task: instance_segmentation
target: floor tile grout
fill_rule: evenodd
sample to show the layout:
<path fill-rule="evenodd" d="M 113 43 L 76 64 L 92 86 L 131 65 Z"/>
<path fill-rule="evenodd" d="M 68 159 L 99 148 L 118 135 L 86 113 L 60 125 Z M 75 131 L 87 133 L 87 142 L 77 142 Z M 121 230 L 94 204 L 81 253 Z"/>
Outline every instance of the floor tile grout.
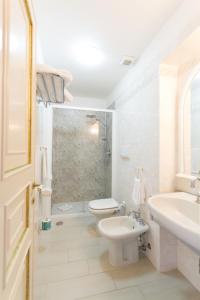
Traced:
<path fill-rule="evenodd" d="M 84 299 L 97 296 L 99 295 L 103 295 L 111 293 L 113 293 L 113 292 L 118 290 L 119 289 L 114 289 L 112 290 L 111 290 L 107 292 L 103 292 L 91 295 L 86 297 L 81 297 L 73 299 L 75 300 Z M 127 290 L 127 288 L 137 288 L 140 293 L 141 293 L 137 287 L 138 286 L 132 286 L 130 287 L 125 287 L 120 289 L 120 290 L 124 291 L 122 290 Z M 141 295 L 144 297 L 142 294 Z"/>
<path fill-rule="evenodd" d="M 46 254 L 50 255 L 48 259 L 54 258 L 58 260 L 59 252 L 63 253 L 64 262 L 52 262 L 49 264 L 44 262 L 38 267 L 38 271 L 51 271 L 51 268 L 58 267 L 58 268 L 62 266 L 62 270 L 63 274 L 56 281 L 54 274 L 49 277 L 52 281 L 42 284 L 35 284 L 35 288 L 40 288 L 45 287 L 44 299 L 40 297 L 40 298 L 34 300 L 47 300 L 48 294 L 52 300 L 53 299 L 51 294 L 47 291 L 51 288 L 54 289 L 54 285 L 61 284 L 64 282 L 68 283 L 69 289 L 71 280 L 73 285 L 75 280 L 84 279 L 79 282 L 87 282 L 86 287 L 91 280 L 92 284 L 94 277 L 94 283 L 96 284 L 98 292 L 96 293 L 94 288 L 87 287 L 86 296 L 81 296 L 80 292 L 72 291 L 73 295 L 78 295 L 72 299 L 74 300 L 85 299 L 87 300 L 96 296 L 106 295 L 115 292 L 122 292 L 131 289 L 136 289 L 143 300 L 147 299 L 146 295 L 140 286 L 148 284 L 155 286 L 158 279 L 163 278 L 163 282 L 165 282 L 165 277 L 160 277 L 154 274 L 161 274 L 148 264 L 147 258 L 144 258 L 144 261 L 139 261 L 133 273 L 131 271 L 134 266 L 129 266 L 122 268 L 109 266 L 108 257 L 104 252 L 104 248 L 106 249 L 106 243 L 100 236 L 96 236 L 94 225 L 88 221 L 88 224 L 68 226 L 73 231 L 75 229 L 74 233 L 78 232 L 77 228 L 87 231 L 92 236 L 87 236 L 88 243 L 93 242 L 95 244 L 85 245 L 83 240 L 83 244 L 78 246 L 68 248 L 67 244 L 71 242 L 66 240 L 65 231 L 63 233 L 65 239 L 59 240 L 53 240 L 50 236 L 43 240 L 41 244 L 47 244 Z M 181 289 L 177 287 L 169 287 L 165 286 L 162 290 L 169 291 L 178 291 Z M 106 288 L 103 288 L 97 285 L 103 280 L 106 284 Z M 70 250 L 73 255 L 73 250 L 77 251 L 74 255 L 73 260 L 70 260 Z M 63 269 L 71 264 L 72 267 L 67 272 Z M 74 241 L 82 235 L 80 233 L 72 239 Z M 139 278 L 149 273 L 150 277 L 144 277 L 144 280 Z M 53 248 L 57 243 L 60 243 L 57 250 Z M 63 226 L 60 226 L 60 235 L 62 234 Z M 77 259 L 75 258 L 82 255 L 86 257 Z M 99 255 L 94 254 L 96 247 Z M 78 270 L 80 262 L 84 263 L 79 267 L 82 269 Z M 58 231 L 57 230 L 51 233 L 56 235 Z M 76 271 L 72 270 L 75 263 Z M 40 255 L 45 257 L 45 251 Z M 160 294 L 160 291 L 155 289 L 156 293 Z M 51 251 L 51 243 L 53 250 Z M 140 283 L 137 278 L 142 281 Z M 80 287 L 84 290 L 84 286 Z M 65 259 L 65 252 L 66 254 L 66 262 Z M 98 250 L 99 247 L 103 247 L 102 248 Z"/>
<path fill-rule="evenodd" d="M 48 285 L 46 286 L 50 285 L 63 282 L 66 281 L 68 281 L 72 279 L 78 279 L 91 276 L 92 277 L 94 275 L 103 274 L 107 274 L 107 272 L 99 272 L 101 273 L 93 274 L 88 274 L 90 273 L 78 276 L 75 276 L 67 278 L 57 281 L 47 283 L 39 285 L 37 286 L 41 286 Z M 112 281 L 113 281 L 113 280 L 111 277 Z"/>

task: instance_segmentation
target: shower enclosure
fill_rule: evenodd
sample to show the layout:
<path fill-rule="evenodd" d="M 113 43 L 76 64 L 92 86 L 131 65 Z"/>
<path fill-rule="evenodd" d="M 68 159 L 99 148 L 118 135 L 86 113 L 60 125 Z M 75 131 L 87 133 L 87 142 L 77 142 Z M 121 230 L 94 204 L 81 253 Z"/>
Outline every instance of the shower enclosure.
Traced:
<path fill-rule="evenodd" d="M 52 152 L 52 214 L 63 213 L 70 213 L 83 212 L 87 210 L 88 201 L 111 197 L 112 179 L 112 112 L 106 111 L 99 111 L 75 109 L 53 108 L 53 129 Z"/>

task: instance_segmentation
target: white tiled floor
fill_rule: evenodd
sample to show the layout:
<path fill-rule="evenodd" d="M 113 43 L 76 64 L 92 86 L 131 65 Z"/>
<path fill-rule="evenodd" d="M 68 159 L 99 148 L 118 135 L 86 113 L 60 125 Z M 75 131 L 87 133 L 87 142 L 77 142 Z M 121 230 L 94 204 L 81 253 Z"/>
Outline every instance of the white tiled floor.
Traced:
<path fill-rule="evenodd" d="M 143 258 L 136 264 L 121 268 L 115 268 L 108 263 L 107 242 L 97 232 L 93 216 L 86 214 L 79 215 L 67 216 L 54 219 L 54 223 L 58 220 L 63 219 L 63 226 L 53 226 L 52 231 L 41 232 L 39 240 L 39 248 L 37 266 L 37 270 L 35 274 L 35 280 L 34 287 L 35 295 L 34 300 L 73 300 L 77 299 L 88 300 L 193 300 L 200 300 L 200 293 L 194 289 L 182 275 L 177 271 L 159 274 L 153 267 L 147 258 Z"/>

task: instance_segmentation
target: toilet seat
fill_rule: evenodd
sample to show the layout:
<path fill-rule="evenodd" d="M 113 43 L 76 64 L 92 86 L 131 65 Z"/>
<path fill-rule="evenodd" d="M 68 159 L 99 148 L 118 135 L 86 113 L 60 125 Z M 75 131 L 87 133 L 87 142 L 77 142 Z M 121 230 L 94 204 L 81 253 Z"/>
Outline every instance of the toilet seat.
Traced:
<path fill-rule="evenodd" d="M 118 208 L 118 204 L 116 200 L 112 198 L 105 198 L 107 199 L 103 199 L 93 200 L 89 202 L 89 207 L 92 209 L 96 210 L 100 210 L 109 209 Z"/>
<path fill-rule="evenodd" d="M 117 201 L 115 199 L 111 198 L 105 198 L 107 199 L 102 199 L 94 200 L 90 201 L 88 207 L 90 212 L 91 212 L 96 215 L 102 215 L 111 214 L 115 212 L 118 209 L 119 205 Z"/>

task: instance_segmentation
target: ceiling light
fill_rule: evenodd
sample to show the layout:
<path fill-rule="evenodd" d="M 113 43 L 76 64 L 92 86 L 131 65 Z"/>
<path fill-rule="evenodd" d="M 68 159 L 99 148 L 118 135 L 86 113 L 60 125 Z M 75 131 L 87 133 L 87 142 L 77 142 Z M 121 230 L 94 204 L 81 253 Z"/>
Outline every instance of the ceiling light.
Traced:
<path fill-rule="evenodd" d="M 89 66 L 93 66 L 101 64 L 104 58 L 104 56 L 102 52 L 96 47 L 93 45 L 83 45 L 85 44 L 77 46 L 75 50 L 77 59 L 80 63 Z"/>

